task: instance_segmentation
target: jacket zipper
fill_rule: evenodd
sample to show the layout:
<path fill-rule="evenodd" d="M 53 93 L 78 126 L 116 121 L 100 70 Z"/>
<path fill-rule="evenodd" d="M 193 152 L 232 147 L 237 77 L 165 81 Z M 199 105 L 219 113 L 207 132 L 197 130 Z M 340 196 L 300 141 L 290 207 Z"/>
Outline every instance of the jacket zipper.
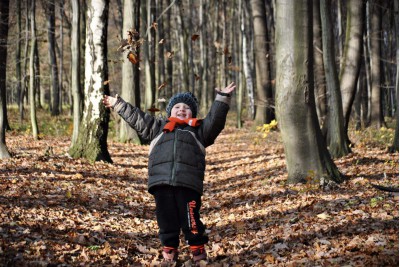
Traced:
<path fill-rule="evenodd" d="M 175 185 L 175 171 L 176 165 L 175 167 L 176 163 L 176 131 L 177 133 L 176 128 L 174 132 L 174 136 L 173 153 L 173 163 L 171 177 L 171 185 Z"/>

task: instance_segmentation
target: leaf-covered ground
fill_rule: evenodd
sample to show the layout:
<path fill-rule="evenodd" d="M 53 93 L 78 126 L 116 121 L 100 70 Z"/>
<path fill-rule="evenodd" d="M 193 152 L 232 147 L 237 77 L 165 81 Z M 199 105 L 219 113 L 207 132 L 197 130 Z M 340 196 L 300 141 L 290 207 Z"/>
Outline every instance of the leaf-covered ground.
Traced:
<path fill-rule="evenodd" d="M 202 217 L 208 228 L 210 239 L 207 249 L 210 257 L 209 266 L 399 266 L 399 214 L 398 195 L 376 190 L 369 185 L 370 181 L 380 184 L 398 184 L 399 153 L 391 154 L 384 149 L 357 142 L 351 155 L 335 161 L 340 170 L 350 177 L 348 181 L 333 188 L 322 190 L 312 183 L 304 185 L 285 185 L 286 174 L 283 148 L 277 133 L 273 131 L 264 141 L 258 133 L 228 127 L 208 150 Z M 109 148 L 114 164 L 102 163 L 89 164 L 84 160 L 74 160 L 66 156 L 70 139 L 47 137 L 35 142 L 30 136 L 11 134 L 7 138 L 7 145 L 15 157 L 8 160 L 0 160 L 0 265 L 9 266 L 158 266 L 160 259 L 160 246 L 157 235 L 153 198 L 147 191 L 147 146 L 140 146 L 110 142 Z M 180 265 L 191 266 L 188 248 L 182 240 L 180 250 Z"/>

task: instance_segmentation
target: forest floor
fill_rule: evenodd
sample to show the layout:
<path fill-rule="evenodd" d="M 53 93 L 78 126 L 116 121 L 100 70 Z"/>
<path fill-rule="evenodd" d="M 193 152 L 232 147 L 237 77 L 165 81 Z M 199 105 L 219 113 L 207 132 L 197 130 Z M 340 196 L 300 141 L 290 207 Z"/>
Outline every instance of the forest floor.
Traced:
<path fill-rule="evenodd" d="M 283 147 L 277 132 L 271 132 L 264 140 L 260 133 L 250 130 L 227 127 L 212 146 L 207 149 L 207 167 L 202 212 L 203 223 L 207 224 L 210 241 L 207 247 L 209 262 L 201 266 L 399 266 L 399 210 L 398 195 L 377 190 L 369 182 L 385 185 L 398 185 L 399 167 L 399 153 L 387 153 L 386 147 L 367 143 L 361 137 L 362 132 L 355 132 L 351 137 L 355 144 L 352 154 L 334 161 L 340 170 L 349 180 L 332 188 L 323 190 L 313 183 L 302 185 L 285 185 L 287 177 Z M 109 149 L 114 164 L 101 162 L 90 164 L 84 160 L 72 160 L 67 154 L 70 141 L 68 137 L 43 137 L 37 142 L 26 134 L 12 132 L 7 134 L 7 144 L 14 158 L 0 161 L 0 266 L 158 266 L 161 259 L 153 197 L 147 191 L 147 146 L 109 142 Z M 189 249 L 182 239 L 178 266 L 191 266 Z"/>

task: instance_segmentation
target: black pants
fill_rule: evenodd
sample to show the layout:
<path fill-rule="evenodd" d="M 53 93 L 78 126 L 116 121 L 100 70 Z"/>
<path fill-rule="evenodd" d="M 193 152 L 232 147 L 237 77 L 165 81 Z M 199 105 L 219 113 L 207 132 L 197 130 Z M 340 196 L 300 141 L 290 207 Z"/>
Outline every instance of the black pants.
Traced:
<path fill-rule="evenodd" d="M 201 205 L 201 195 L 197 192 L 191 189 L 183 187 L 163 186 L 158 186 L 153 190 L 156 204 L 156 213 L 159 230 L 159 237 L 163 246 L 178 247 L 179 245 L 179 239 L 181 228 L 189 245 L 201 245 L 208 242 L 208 238 L 205 234 L 205 225 L 201 222 L 199 212 Z"/>

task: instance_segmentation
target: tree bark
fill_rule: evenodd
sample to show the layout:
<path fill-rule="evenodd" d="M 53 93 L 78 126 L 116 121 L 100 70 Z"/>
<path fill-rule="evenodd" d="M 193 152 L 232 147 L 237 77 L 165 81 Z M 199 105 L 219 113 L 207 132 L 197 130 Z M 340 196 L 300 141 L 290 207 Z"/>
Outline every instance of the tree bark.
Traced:
<path fill-rule="evenodd" d="M 382 20 L 382 16 L 381 5 L 379 1 L 373 0 L 369 6 L 370 10 L 371 28 L 370 36 L 371 48 L 370 54 L 371 68 L 371 125 L 377 128 L 386 127 L 384 122 L 382 109 L 381 88 L 381 63 L 380 59 L 381 55 L 381 45 L 380 45 L 382 25 L 381 24 Z"/>
<path fill-rule="evenodd" d="M 346 136 L 348 129 L 352 107 L 354 101 L 360 69 L 361 63 L 363 35 L 363 30 L 365 6 L 364 2 L 359 0 L 349 0 L 347 3 L 347 22 L 346 37 L 344 47 L 344 57 L 340 77 L 340 87 L 342 95 L 344 123 Z"/>
<path fill-rule="evenodd" d="M 276 11 L 276 50 L 277 68 L 276 91 L 276 110 L 281 132 L 286 158 L 286 164 L 288 172 L 288 183 L 294 183 L 310 181 L 317 183 L 324 183 L 328 180 L 336 182 L 342 182 L 344 178 L 332 160 L 324 142 L 318 123 L 315 105 L 314 92 L 312 62 L 312 0 L 295 1 L 287 0 L 278 0 Z"/>
<path fill-rule="evenodd" d="M 69 153 L 73 158 L 85 158 L 91 162 L 100 161 L 112 162 L 110 155 L 107 149 L 107 141 L 109 117 L 109 112 L 102 103 L 103 95 L 109 95 L 109 90 L 108 83 L 104 84 L 108 79 L 107 52 L 107 25 L 109 0 L 92 0 L 88 3 L 87 16 L 85 62 L 85 89 L 84 110 L 78 137 L 75 143 L 72 144 Z"/>
<path fill-rule="evenodd" d="M 245 0 L 242 3 L 243 8 L 242 15 L 241 32 L 242 30 L 242 46 L 243 68 L 243 72 L 245 77 L 246 85 L 246 89 L 248 101 L 248 116 L 252 121 L 255 116 L 255 110 L 254 89 L 252 73 L 252 69 L 250 65 L 250 59 L 249 61 L 248 51 L 250 51 L 250 44 L 248 44 L 247 32 L 248 26 L 248 19 L 247 19 L 250 15 L 248 9 L 248 4 Z"/>
<path fill-rule="evenodd" d="M 30 12 L 31 26 L 31 42 L 30 61 L 29 68 L 30 72 L 29 87 L 30 112 L 31 123 L 32 129 L 32 135 L 35 140 L 38 140 L 39 136 L 39 131 L 37 121 L 36 112 L 35 89 L 35 69 L 34 71 L 35 66 L 34 61 L 36 45 L 37 45 L 36 34 L 36 25 L 35 27 L 36 21 L 35 13 L 36 5 L 35 0 L 31 0 L 31 8 Z"/>
<path fill-rule="evenodd" d="M 79 0 L 71 0 L 72 10 L 72 21 L 71 44 L 71 89 L 73 97 L 73 125 L 72 144 L 74 144 L 78 138 L 80 122 L 81 121 L 83 106 L 83 98 L 81 86 L 81 73 L 80 62 L 81 58 L 80 47 L 80 9 Z"/>
<path fill-rule="evenodd" d="M 331 22 L 330 13 L 331 6 L 329 1 L 325 0 L 321 0 L 320 3 L 323 51 L 324 67 L 326 75 L 326 79 L 328 94 L 328 106 L 330 107 L 327 114 L 327 124 L 326 122 L 327 133 L 326 138 L 328 147 L 332 157 L 336 158 L 344 156 L 351 152 L 345 132 L 342 103 L 338 76 L 335 61 L 335 53 L 333 45 L 334 42 L 333 37 L 333 30 Z"/>
<path fill-rule="evenodd" d="M 3 59 L 0 63 L 0 159 L 10 158 L 11 156 L 7 147 L 6 142 L 6 138 L 5 134 L 6 130 L 7 115 L 6 102 L 6 80 L 7 58 L 7 43 L 9 27 L 9 0 L 5 0 L 0 2 L 0 21 L 3 23 L 0 23 L 0 57 Z"/>
<path fill-rule="evenodd" d="M 49 65 L 51 69 L 51 95 L 50 108 L 52 116 L 58 116 L 60 113 L 59 104 L 60 106 L 60 93 L 58 71 L 57 61 L 55 49 L 56 48 L 55 31 L 55 0 L 49 0 L 45 5 L 47 19 L 48 41 Z"/>
<path fill-rule="evenodd" d="M 139 72 L 137 71 L 138 67 L 130 62 L 129 60 L 124 60 L 122 64 L 122 84 L 121 95 L 123 99 L 130 103 L 134 105 L 136 104 L 136 85 L 135 81 L 140 79 Z M 137 0 L 124 0 L 123 15 L 123 19 L 122 36 L 125 36 L 129 30 L 134 29 L 138 29 L 139 25 L 135 25 L 134 19 L 138 17 L 141 14 L 135 13 L 135 7 Z M 130 125 L 121 119 L 120 126 L 119 137 L 119 141 L 124 143 L 128 142 L 132 142 L 137 144 L 141 144 L 139 137 L 134 129 L 129 126 Z"/>
<path fill-rule="evenodd" d="M 270 122 L 273 118 L 273 98 L 270 77 L 270 69 L 267 58 L 268 56 L 268 39 L 266 23 L 266 15 L 265 4 L 263 0 L 251 0 L 254 34 L 254 41 L 256 77 L 256 83 L 257 99 L 256 108 L 255 123 L 259 125 Z"/>
<path fill-rule="evenodd" d="M 317 113 L 319 121 L 320 127 L 324 128 L 327 112 L 327 102 L 325 74 L 323 58 L 322 45 L 322 30 L 321 26 L 320 5 L 320 0 L 313 0 L 313 40 L 314 51 L 313 55 L 314 59 L 314 82 L 315 94 Z"/>

